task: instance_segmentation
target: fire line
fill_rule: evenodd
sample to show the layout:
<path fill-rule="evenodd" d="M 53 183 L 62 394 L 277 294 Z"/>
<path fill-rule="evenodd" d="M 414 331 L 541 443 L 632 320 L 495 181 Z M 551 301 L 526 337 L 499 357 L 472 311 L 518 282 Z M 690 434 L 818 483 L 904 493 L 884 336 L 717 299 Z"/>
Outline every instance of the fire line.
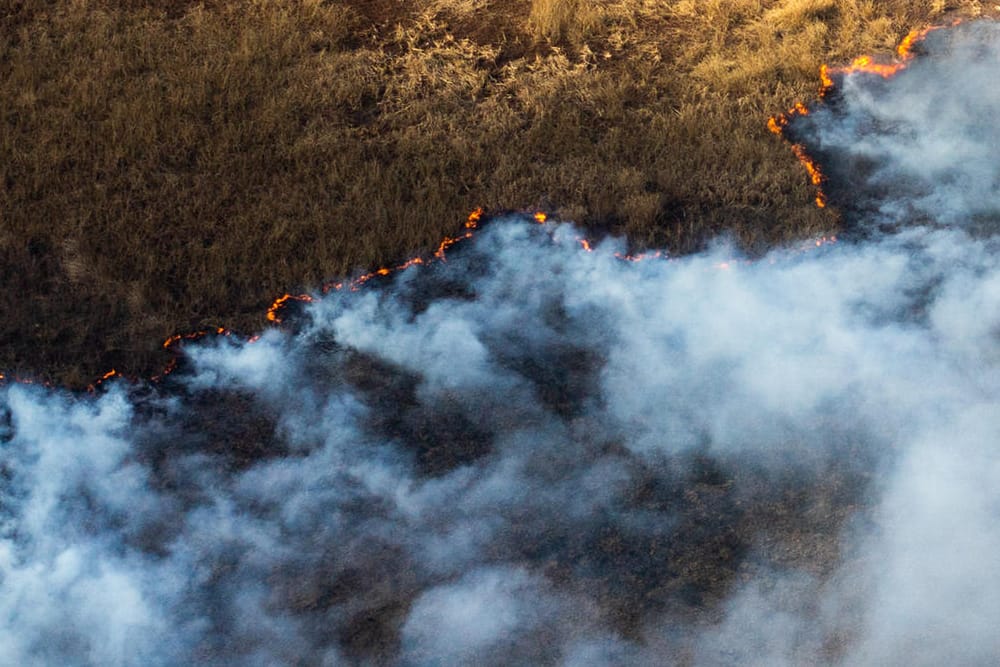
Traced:
<path fill-rule="evenodd" d="M 428 259 L 418 256 L 393 267 L 383 267 L 361 275 L 347 282 L 340 281 L 324 283 L 319 290 L 324 294 L 345 289 L 356 291 L 376 277 L 387 276 L 417 265 L 425 265 L 433 261 L 446 261 L 447 250 L 459 243 L 472 238 L 479 227 L 484 215 L 483 208 L 477 208 L 469 214 L 463 228 L 465 232 L 453 237 L 445 237 Z M 216 327 L 211 329 L 172 335 L 163 341 L 161 348 L 176 353 L 161 371 L 148 378 L 150 382 L 157 383 L 176 370 L 179 362 L 179 348 L 181 344 L 211 336 L 229 337 L 235 335 L 233 331 L 224 327 Z M 304 293 L 299 294 L 287 293 L 274 300 L 266 312 L 266 320 L 276 325 L 282 322 L 281 311 L 292 301 L 306 303 L 315 301 L 317 297 Z M 671 260 L 670 256 L 661 249 L 653 252 L 633 254 L 614 253 L 614 257 L 622 261 L 635 262 L 650 260 Z M 125 375 L 113 368 L 87 386 L 87 392 L 94 393 L 103 384 L 117 377 L 136 383 L 140 378 Z M 36 384 L 51 388 L 53 384 L 18 375 L 12 377 L 0 372 L 0 385 L 10 382 L 27 385 Z M 824 237 L 804 244 L 798 251 L 803 251 L 837 242 L 836 236 Z M 589 253 L 594 251 L 594 243 L 586 237 L 576 237 L 581 249 Z M 546 213 L 539 211 L 530 216 L 536 223 L 543 225 L 550 219 Z M 259 333 L 245 339 L 250 345 L 261 339 Z M 724 263 L 716 268 L 729 269 L 729 263 Z"/>
<path fill-rule="evenodd" d="M 907 34 L 895 49 L 895 62 L 879 62 L 869 55 L 859 56 L 846 66 L 831 67 L 825 64 L 820 67 L 820 78 L 819 99 L 827 97 L 836 87 L 835 77 L 842 78 L 849 75 L 861 73 L 875 75 L 888 79 L 905 70 L 916 56 L 914 48 L 934 31 L 959 25 L 962 21 L 958 19 L 949 24 L 932 26 L 914 30 Z M 826 208 L 827 198 L 822 186 L 826 179 L 819 164 L 810 156 L 803 145 L 789 140 L 785 134 L 786 127 L 797 117 L 810 115 L 810 110 L 803 102 L 797 102 L 792 108 L 768 119 L 767 126 L 770 131 L 786 140 L 792 152 L 806 171 L 812 184 L 816 189 L 815 204 L 820 208 Z"/>
<path fill-rule="evenodd" d="M 949 24 L 932 26 L 912 31 L 903 38 L 896 49 L 895 62 L 882 63 L 869 56 L 860 56 L 846 66 L 832 67 L 825 64 L 821 66 L 819 96 L 822 100 L 836 87 L 836 78 L 858 73 L 877 75 L 887 79 L 906 69 L 915 56 L 914 48 L 933 31 L 959 25 L 960 19 Z M 346 282 L 340 281 L 324 283 L 319 290 L 324 294 L 345 289 L 355 291 L 374 278 L 387 276 L 414 266 L 426 264 L 430 261 L 447 261 L 447 250 L 459 243 L 472 238 L 479 227 L 485 211 L 478 207 L 468 215 L 463 232 L 456 236 L 446 236 L 428 259 L 418 256 L 392 267 L 382 267 Z M 810 110 L 803 102 L 798 102 L 788 110 L 768 119 L 767 126 L 770 131 L 784 139 L 809 176 L 810 182 L 816 189 L 815 204 L 822 209 L 827 206 L 827 198 L 822 186 L 826 179 L 819 164 L 810 157 L 802 144 L 790 141 L 785 134 L 786 128 L 796 117 L 810 115 Z M 282 323 L 281 311 L 292 301 L 304 303 L 314 302 L 315 297 L 305 293 L 286 293 L 274 300 L 266 312 L 267 321 L 276 324 Z M 222 326 L 214 329 L 172 335 L 163 342 L 162 349 L 173 350 L 182 342 L 200 339 L 207 336 L 229 336 L 234 333 Z M 614 253 L 618 259 L 631 262 L 668 258 L 665 252 L 657 251 L 653 253 L 628 254 Z M 92 393 L 105 381 L 126 376 L 112 368 L 86 388 Z M 158 382 L 175 370 L 178 362 L 176 357 L 171 359 L 161 372 L 148 379 L 153 382 Z M 19 376 L 10 377 L 0 372 L 0 384 L 12 381 L 21 384 L 36 384 L 35 379 Z M 818 247 L 837 242 L 836 236 L 825 236 L 806 245 Z M 549 218 L 545 212 L 538 211 L 531 216 L 539 224 L 545 224 Z M 594 250 L 591 241 L 582 237 L 577 239 L 581 247 L 588 252 Z M 261 336 L 255 334 L 247 339 L 248 344 L 256 342 Z M 45 386 L 52 386 L 47 382 L 40 382 Z M 728 263 L 720 268 L 729 268 Z"/>

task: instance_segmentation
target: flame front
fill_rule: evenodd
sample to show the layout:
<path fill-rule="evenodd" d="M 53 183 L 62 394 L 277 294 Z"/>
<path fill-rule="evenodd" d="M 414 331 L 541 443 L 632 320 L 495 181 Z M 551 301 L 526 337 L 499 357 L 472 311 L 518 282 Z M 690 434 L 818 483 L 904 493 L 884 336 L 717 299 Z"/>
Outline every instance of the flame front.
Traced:
<path fill-rule="evenodd" d="M 322 293 L 346 288 L 355 291 L 374 278 L 389 275 L 417 265 L 423 265 L 435 260 L 446 261 L 446 251 L 463 240 L 471 239 L 480 226 L 484 213 L 483 208 L 477 208 L 468 215 L 462 234 L 454 237 L 445 237 L 438 245 L 431 258 L 415 257 L 393 267 L 383 267 L 359 276 L 348 282 L 330 282 L 321 286 Z M 161 345 L 161 349 L 174 351 L 175 355 L 160 372 L 150 377 L 148 381 L 159 382 L 178 368 L 179 358 L 175 351 L 181 343 L 211 336 L 232 336 L 234 332 L 223 326 L 189 333 L 174 334 L 165 339 Z M 281 311 L 292 301 L 306 303 L 315 301 L 317 297 L 304 293 L 299 294 L 287 293 L 274 300 L 266 313 L 266 320 L 276 324 L 282 323 Z M 671 260 L 666 252 L 658 250 L 649 253 L 629 254 L 615 253 L 614 257 L 622 261 L 637 262 L 648 260 Z M 115 369 L 111 369 L 88 386 L 88 391 L 93 392 L 104 383 L 115 378 L 123 378 L 138 382 L 138 378 L 123 375 Z M 0 372 L 0 383 L 13 382 L 23 384 L 41 384 L 48 387 L 54 386 L 48 382 L 39 382 L 29 377 L 17 376 L 11 377 Z M 594 252 L 593 242 L 584 237 L 577 237 L 577 242 L 585 252 Z M 545 212 L 537 211 L 530 216 L 539 224 L 545 224 L 549 218 Z M 822 183 L 822 175 L 817 168 L 810 168 L 810 174 L 815 184 Z M 800 103 L 788 113 L 808 115 L 808 109 Z M 814 242 L 816 247 L 837 241 L 835 237 L 824 237 Z M 251 344 L 260 340 L 260 334 L 246 338 L 246 342 Z M 729 269 L 729 264 L 725 263 L 718 268 Z M 797 155 L 802 148 L 793 148 Z M 801 159 L 807 160 L 803 151 Z M 782 125 L 787 124 L 787 118 Z"/>
<path fill-rule="evenodd" d="M 178 343 L 185 340 L 195 340 L 210 335 L 223 335 L 227 336 L 232 333 L 224 327 L 216 327 L 218 328 L 207 330 L 203 330 L 195 332 L 183 334 L 175 334 L 168 337 L 162 344 L 162 349 L 169 349 Z"/>
<path fill-rule="evenodd" d="M 274 301 L 267 311 L 266 317 L 268 321 L 280 324 L 281 320 L 279 313 L 289 301 L 309 302 L 313 301 L 313 297 L 307 294 L 290 294 L 286 293 Z"/>
<path fill-rule="evenodd" d="M 836 78 L 861 73 L 875 75 L 888 79 L 906 69 L 915 57 L 914 48 L 932 32 L 947 27 L 953 27 L 961 23 L 960 19 L 946 25 L 937 25 L 911 31 L 901 41 L 896 50 L 896 61 L 887 63 L 878 62 L 871 56 L 865 55 L 855 58 L 848 66 L 832 67 L 825 64 L 820 67 L 820 83 L 819 96 L 824 99 L 836 86 Z M 789 141 L 790 149 L 806 170 L 811 183 L 816 189 L 815 204 L 820 208 L 826 208 L 827 198 L 822 186 L 826 179 L 818 163 L 810 157 L 802 144 Z M 810 109 L 800 101 L 785 112 L 769 118 L 767 124 L 769 131 L 786 139 L 785 130 L 795 117 L 810 115 Z"/>
<path fill-rule="evenodd" d="M 792 151 L 800 162 L 804 167 L 809 175 L 811 184 L 816 187 L 816 195 L 814 201 L 818 208 L 826 208 L 827 199 L 826 195 L 822 188 L 825 178 L 819 166 L 808 154 L 802 144 L 792 144 Z"/>
<path fill-rule="evenodd" d="M 806 170 L 810 178 L 811 184 L 816 187 L 817 193 L 814 200 L 818 208 L 825 208 L 827 199 L 822 187 L 825 177 L 818 164 L 810 157 L 802 144 L 789 142 L 793 153 Z M 793 107 L 783 113 L 768 119 L 767 126 L 771 132 L 786 139 L 784 133 L 786 128 L 793 119 L 800 116 L 807 116 L 811 113 L 806 105 L 798 101 Z M 821 77 L 825 81 L 829 79 L 825 65 L 821 70 Z"/>
<path fill-rule="evenodd" d="M 826 96 L 835 86 L 834 75 L 844 76 L 859 73 L 865 73 L 879 76 L 888 79 L 905 70 L 916 56 L 914 48 L 925 39 L 930 33 L 945 28 L 954 27 L 962 23 L 960 18 L 949 24 L 932 26 L 913 30 L 904 37 L 895 50 L 896 56 L 895 62 L 879 62 L 871 56 L 865 55 L 857 57 L 847 66 L 830 68 L 826 65 L 822 65 L 820 74 L 821 82 L 820 96 Z"/>
<path fill-rule="evenodd" d="M 98 379 L 87 387 L 87 391 L 92 393 L 96 391 L 96 388 L 105 382 L 118 376 L 119 374 L 116 369 L 112 368 L 112 369 L 104 374 Z"/>

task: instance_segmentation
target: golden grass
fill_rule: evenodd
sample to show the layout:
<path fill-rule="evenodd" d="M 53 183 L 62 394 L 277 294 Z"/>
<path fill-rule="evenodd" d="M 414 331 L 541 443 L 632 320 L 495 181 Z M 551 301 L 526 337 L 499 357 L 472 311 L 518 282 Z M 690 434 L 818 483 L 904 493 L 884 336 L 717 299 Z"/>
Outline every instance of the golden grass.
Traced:
<path fill-rule="evenodd" d="M 528 31 L 538 40 L 547 40 L 551 42 L 567 41 L 579 45 L 594 35 L 604 20 L 608 3 L 601 2 L 597 0 L 531 0 L 530 11 L 527 22 Z"/>
<path fill-rule="evenodd" d="M 765 13 L 764 20 L 767 24 L 781 30 L 798 30 L 812 22 L 829 18 L 835 15 L 838 9 L 837 0 L 789 0 L 779 4 Z"/>
<path fill-rule="evenodd" d="M 65 382 L 83 383 L 108 367 L 144 374 L 163 362 L 158 343 L 170 333 L 220 324 L 253 331 L 263 325 L 263 312 L 274 295 L 430 248 L 477 206 L 495 210 L 541 207 L 582 223 L 628 234 L 633 243 L 689 250 L 724 231 L 751 249 L 828 230 L 837 224 L 834 214 L 814 209 L 809 182 L 791 153 L 764 128 L 767 116 L 815 93 L 819 64 L 891 48 L 908 29 L 955 14 L 982 11 L 979 3 L 893 0 L 421 0 L 411 3 L 309 0 L 68 2 L 22 1 L 0 15 L 0 264 L 5 319 L 0 330 L 0 369 L 38 371 Z"/>

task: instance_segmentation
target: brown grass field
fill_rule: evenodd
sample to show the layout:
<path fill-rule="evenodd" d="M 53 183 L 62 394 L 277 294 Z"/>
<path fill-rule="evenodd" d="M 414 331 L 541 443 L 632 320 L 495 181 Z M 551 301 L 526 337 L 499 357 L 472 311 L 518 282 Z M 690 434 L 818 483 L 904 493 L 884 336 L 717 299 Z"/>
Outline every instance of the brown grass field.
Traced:
<path fill-rule="evenodd" d="M 750 251 L 837 229 L 836 211 L 816 209 L 811 184 L 789 149 L 766 129 L 767 117 L 816 94 L 820 63 L 845 61 L 860 53 L 888 53 L 909 29 L 958 17 L 997 13 L 998 7 L 969 0 L 347 0 L 160 1 L 142 0 L 0 0 L 0 267 L 3 316 L 0 326 L 0 369 L 81 387 L 108 368 L 148 376 L 168 360 L 159 345 L 169 334 L 222 325 L 247 332 L 261 329 L 270 300 L 287 290 L 310 289 L 326 279 L 423 253 L 460 227 L 468 212 L 540 209 L 591 228 L 627 235 L 632 244 L 690 252 L 718 233 L 729 233 Z"/>

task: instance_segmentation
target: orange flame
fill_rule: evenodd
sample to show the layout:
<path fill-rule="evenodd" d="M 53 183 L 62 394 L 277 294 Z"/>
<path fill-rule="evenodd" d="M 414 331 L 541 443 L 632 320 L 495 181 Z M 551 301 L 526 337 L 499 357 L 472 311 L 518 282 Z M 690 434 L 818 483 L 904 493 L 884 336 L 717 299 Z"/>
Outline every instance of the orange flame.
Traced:
<path fill-rule="evenodd" d="M 266 317 L 268 321 L 278 323 L 282 322 L 279 313 L 289 301 L 309 302 L 313 301 L 313 297 L 307 294 L 290 294 L 286 293 L 274 301 L 267 311 Z"/>
<path fill-rule="evenodd" d="M 483 215 L 483 209 L 478 208 L 470 213 L 464 225 L 465 233 L 456 237 L 445 237 L 433 254 L 435 259 L 444 260 L 446 250 L 462 240 L 469 239 L 478 228 Z M 427 260 L 420 257 L 415 257 L 395 267 L 384 267 L 358 277 L 346 284 L 351 290 L 355 290 L 376 276 L 385 276 L 421 264 L 426 264 Z M 184 341 L 196 340 L 208 336 L 231 336 L 234 332 L 224 327 L 188 333 L 170 335 L 162 344 L 162 349 L 169 350 Z M 308 294 L 289 294 L 283 295 L 274 301 L 267 311 L 267 321 L 281 323 L 280 312 L 289 301 L 311 302 L 316 299 Z M 660 250 L 651 253 L 627 254 L 615 253 L 615 257 L 623 261 L 633 262 L 662 259 L 670 259 L 666 253 Z M 174 356 L 159 373 L 148 378 L 152 382 L 158 382 L 178 368 L 178 356 Z M 9 377 L 0 371 L 0 384 L 11 381 L 22 384 L 40 384 L 47 387 L 54 386 L 48 382 L 37 382 L 31 378 L 19 376 Z M 98 386 L 115 377 L 125 377 L 115 369 L 110 369 L 86 388 L 93 393 Z M 336 282 L 322 285 L 323 292 L 342 289 L 346 283 Z M 593 252 L 593 246 L 590 240 L 581 237 L 576 240 L 586 252 Z M 544 212 L 535 212 L 532 217 L 541 225 L 549 218 Z M 815 242 L 816 247 L 836 241 L 836 237 L 823 237 Z M 807 114 L 809 110 L 800 104 L 791 110 L 796 113 Z M 257 334 L 247 338 L 247 343 L 255 343 L 262 337 Z M 729 263 L 723 263 L 719 268 L 728 269 Z M 818 170 L 809 174 L 819 174 Z M 133 381 L 137 378 L 127 378 Z"/>
<path fill-rule="evenodd" d="M 361 286 L 377 277 L 383 277 L 419 265 L 425 264 L 427 260 L 422 257 L 418 256 L 392 267 L 382 267 L 357 277 L 345 284 L 343 281 L 325 283 L 321 287 L 321 292 L 325 294 L 331 291 L 338 291 L 346 287 L 352 291 L 358 290 Z M 455 237 L 445 237 L 439 244 L 433 255 L 434 260 L 446 261 L 447 250 L 461 241 L 472 238 L 478 227 L 484 213 L 483 208 L 477 208 L 469 214 L 464 225 L 465 232 Z M 280 313 L 289 301 L 308 302 L 314 301 L 314 297 L 308 294 L 284 294 L 273 302 L 267 312 L 267 320 L 274 323 L 282 323 Z"/>
<path fill-rule="evenodd" d="M 820 208 L 825 208 L 827 201 L 826 195 L 822 188 L 825 178 L 819 166 L 808 154 L 802 144 L 792 144 L 791 148 L 793 153 L 804 167 L 809 175 L 811 184 L 816 187 L 817 191 L 815 198 L 816 205 Z"/>
<path fill-rule="evenodd" d="M 161 372 L 151 377 L 150 380 L 153 382 L 159 382 L 166 376 L 172 373 L 176 369 L 178 361 L 176 357 L 173 357 L 167 364 Z"/>
<path fill-rule="evenodd" d="M 824 64 L 820 68 L 820 78 L 821 82 L 820 95 L 823 96 L 826 92 L 834 87 L 835 83 L 830 75 L 830 71 L 828 65 Z"/>
<path fill-rule="evenodd" d="M 953 27 L 961 23 L 960 18 L 948 25 L 937 25 L 911 31 L 902 40 L 896 50 L 896 61 L 889 63 L 876 62 L 873 57 L 866 55 L 855 58 L 849 65 L 838 67 L 831 67 L 825 64 L 820 67 L 820 98 L 827 96 L 836 86 L 834 75 L 844 76 L 857 73 L 867 73 L 889 79 L 908 67 L 910 62 L 915 58 L 914 47 L 926 38 L 931 32 L 947 27 Z M 820 208 L 826 208 L 828 198 L 822 188 L 825 178 L 819 165 L 808 154 L 802 144 L 789 142 L 792 152 L 807 171 L 811 183 L 816 189 L 815 203 Z M 769 131 L 784 138 L 785 129 L 795 117 L 809 115 L 810 111 L 805 104 L 798 102 L 786 112 L 768 118 L 767 125 Z"/>
<path fill-rule="evenodd" d="M 791 143 L 791 149 L 793 153 L 806 170 L 810 178 L 810 183 L 818 189 L 815 198 L 816 207 L 826 208 L 827 198 L 821 187 L 825 178 L 819 166 L 807 153 L 803 144 Z M 784 131 L 794 117 L 810 115 L 808 107 L 801 102 L 797 102 L 792 108 L 785 112 L 769 118 L 767 125 L 768 129 L 773 133 L 784 138 Z M 825 68 L 822 72 L 822 76 L 826 76 Z"/>
<path fill-rule="evenodd" d="M 804 116 L 809 115 L 810 111 L 803 103 L 797 102 L 794 106 L 784 113 L 769 118 L 767 125 L 769 130 L 773 133 L 778 135 L 782 135 L 785 127 L 789 124 L 792 119 L 797 116 Z"/>
<path fill-rule="evenodd" d="M 466 232 L 458 237 L 445 237 L 440 243 L 438 248 L 434 254 L 435 258 L 442 261 L 446 261 L 446 253 L 447 249 L 464 240 L 472 238 L 474 231 L 477 229 L 483 213 L 483 208 L 478 208 L 469 215 L 465 224 Z M 400 268 L 407 268 L 411 263 L 406 263 Z"/>
<path fill-rule="evenodd" d="M 96 388 L 108 380 L 118 376 L 119 374 L 115 369 L 111 369 L 111 370 L 102 375 L 101 377 L 87 387 L 87 391 L 91 393 L 95 392 Z"/>
<path fill-rule="evenodd" d="M 205 330 L 182 334 L 175 334 L 168 337 L 162 344 L 162 349 L 169 349 L 177 343 L 186 340 L 195 340 L 210 335 L 221 335 L 228 336 L 232 333 L 224 327 L 218 327 L 211 330 Z"/>
<path fill-rule="evenodd" d="M 825 96 L 836 86 L 832 75 L 848 75 L 858 73 L 866 73 L 876 75 L 888 79 L 905 70 L 916 56 L 913 49 L 931 33 L 939 29 L 954 27 L 963 22 L 958 18 L 949 24 L 932 26 L 913 30 L 902 39 L 895 51 L 895 62 L 877 62 L 872 56 L 866 55 L 857 57 L 847 66 L 830 68 L 826 65 L 822 66 L 820 72 L 821 85 L 820 95 Z"/>

